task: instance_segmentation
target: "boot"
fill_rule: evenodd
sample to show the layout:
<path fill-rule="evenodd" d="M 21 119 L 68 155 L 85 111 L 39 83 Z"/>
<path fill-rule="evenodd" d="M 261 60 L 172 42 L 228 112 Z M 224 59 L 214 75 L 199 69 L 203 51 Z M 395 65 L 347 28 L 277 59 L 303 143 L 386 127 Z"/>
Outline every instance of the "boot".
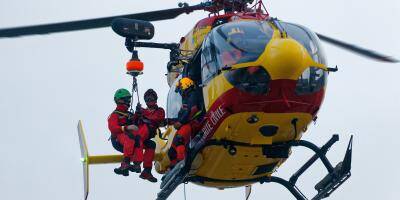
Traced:
<path fill-rule="evenodd" d="M 134 162 L 134 164 L 129 166 L 129 171 L 137 173 L 140 173 L 141 171 L 141 169 L 140 162 Z"/>
<path fill-rule="evenodd" d="M 151 168 L 145 168 L 142 173 L 141 173 L 139 177 L 143 179 L 147 180 L 154 183 L 157 182 L 157 178 L 154 177 L 151 172 Z"/>
<path fill-rule="evenodd" d="M 119 168 L 115 168 L 114 171 L 116 174 L 125 176 L 129 176 L 129 170 L 130 162 L 130 158 L 128 157 L 129 158 L 124 158 L 123 162 L 122 162 L 120 167 Z"/>

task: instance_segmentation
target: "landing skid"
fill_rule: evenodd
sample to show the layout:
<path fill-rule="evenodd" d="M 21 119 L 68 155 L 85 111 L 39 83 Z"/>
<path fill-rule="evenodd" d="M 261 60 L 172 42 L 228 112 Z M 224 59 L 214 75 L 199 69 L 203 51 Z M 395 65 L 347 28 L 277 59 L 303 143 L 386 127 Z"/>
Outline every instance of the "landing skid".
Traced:
<path fill-rule="evenodd" d="M 185 165 L 185 161 L 183 160 L 177 164 L 174 168 L 174 169 L 167 173 L 163 178 L 162 182 L 160 186 L 161 191 L 157 194 L 157 199 L 155 200 L 166 200 L 173 191 L 182 183 L 183 183 L 187 175 L 189 170 L 186 170 Z"/>
<path fill-rule="evenodd" d="M 352 141 L 354 136 L 351 136 L 345 155 L 344 160 L 333 167 L 329 160 L 327 159 L 326 154 L 330 147 L 339 140 L 339 135 L 333 135 L 331 139 L 324 145 L 320 148 L 310 142 L 302 140 L 286 142 L 287 143 L 275 144 L 280 147 L 286 147 L 301 146 L 306 147 L 314 151 L 315 155 L 310 158 L 298 171 L 294 173 L 288 181 L 279 177 L 271 176 L 264 177 L 248 180 L 242 180 L 246 182 L 260 182 L 261 184 L 266 183 L 274 182 L 282 185 L 290 191 L 297 200 L 308 200 L 296 186 L 296 183 L 299 177 L 319 158 L 327 169 L 328 173 L 320 182 L 315 185 L 315 189 L 317 190 L 318 194 L 311 199 L 314 200 L 319 200 L 328 197 L 342 184 L 351 176 Z M 157 200 L 166 200 L 173 191 L 182 183 L 188 180 L 187 176 L 190 169 L 191 161 L 201 148 L 200 145 L 204 145 L 202 140 L 197 140 L 199 138 L 195 138 L 195 145 L 191 146 L 191 150 L 188 154 L 188 159 L 178 163 L 174 169 L 167 173 L 164 177 L 160 187 L 161 191 L 157 194 Z"/>
<path fill-rule="evenodd" d="M 333 144 L 339 140 L 339 135 L 333 135 L 331 139 L 323 146 L 319 148 L 315 145 L 309 142 L 300 140 L 296 141 L 289 142 L 289 146 L 303 146 L 309 148 L 315 152 L 316 154 L 307 161 L 297 172 L 293 174 L 289 181 L 281 181 L 284 180 L 274 181 L 272 180 L 268 182 L 276 182 L 281 184 L 287 188 L 298 200 L 308 200 L 298 189 L 295 185 L 299 177 L 300 177 L 319 157 L 328 171 L 328 173 L 320 182 L 315 185 L 315 189 L 316 189 L 318 193 L 312 200 L 316 200 L 321 199 L 328 197 L 342 184 L 351 176 L 351 172 L 352 146 L 353 136 L 350 138 L 346 152 L 343 161 L 339 162 L 334 168 L 326 157 L 326 153 Z"/>
<path fill-rule="evenodd" d="M 203 135 L 204 134 L 200 133 L 190 142 L 189 147 L 189 149 L 187 153 L 186 159 L 179 162 L 176 165 L 172 170 L 166 173 L 162 179 L 162 182 L 160 186 L 161 191 L 157 194 L 157 200 L 166 200 L 173 191 L 182 183 L 187 181 L 187 178 L 192 162 L 199 151 L 204 147 L 205 139 L 202 139 Z"/>

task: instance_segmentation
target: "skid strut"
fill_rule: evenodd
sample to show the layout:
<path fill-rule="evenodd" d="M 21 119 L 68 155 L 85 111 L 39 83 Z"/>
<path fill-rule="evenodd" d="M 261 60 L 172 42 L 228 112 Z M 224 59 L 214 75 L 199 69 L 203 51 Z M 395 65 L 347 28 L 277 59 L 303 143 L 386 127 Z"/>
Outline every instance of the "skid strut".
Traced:
<path fill-rule="evenodd" d="M 160 186 L 161 191 L 157 194 L 157 199 L 155 200 L 166 200 L 175 189 L 182 183 L 187 181 L 187 176 L 191 166 L 192 162 L 197 154 L 204 146 L 204 144 L 205 140 L 201 140 L 202 136 L 203 138 L 203 133 L 199 133 L 191 140 L 187 154 L 186 159 L 179 162 L 176 165 L 172 170 L 168 172 L 163 176 L 161 185 Z"/>
<path fill-rule="evenodd" d="M 334 168 L 325 155 L 332 145 L 339 140 L 339 135 L 333 135 L 332 137 L 325 145 L 320 148 L 310 142 L 302 140 L 289 142 L 283 145 L 288 145 L 289 147 L 296 146 L 303 146 L 308 148 L 314 151 L 315 155 L 308 160 L 298 171 L 294 173 L 288 181 L 278 177 L 273 176 L 261 178 L 260 183 L 265 183 L 274 182 L 282 185 L 288 189 L 292 193 L 296 199 L 301 200 L 308 200 L 295 185 L 298 179 L 318 158 L 322 161 L 328 172 L 328 173 L 320 182 L 315 185 L 315 189 L 319 192 L 316 196 L 311 199 L 316 200 L 322 199 L 328 197 L 332 193 L 351 176 L 351 166 L 352 144 L 353 136 L 351 136 L 346 152 L 345 156 L 343 161 L 338 163 Z"/>

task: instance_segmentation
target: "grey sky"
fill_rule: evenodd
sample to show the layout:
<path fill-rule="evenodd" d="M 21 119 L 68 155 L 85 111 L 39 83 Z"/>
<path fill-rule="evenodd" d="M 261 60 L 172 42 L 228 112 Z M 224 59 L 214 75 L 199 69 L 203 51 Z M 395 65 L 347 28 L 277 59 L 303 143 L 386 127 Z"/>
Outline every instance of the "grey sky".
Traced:
<path fill-rule="evenodd" d="M 82 176 L 76 127 L 77 121 L 82 118 L 86 131 L 90 154 L 116 153 L 107 140 L 109 134 L 106 125 L 106 118 L 114 108 L 112 96 L 116 88 L 130 87 L 130 79 L 124 72 L 124 64 L 130 56 L 125 49 L 123 40 L 108 28 L 94 30 L 0 40 L 0 111 L 1 139 L 0 152 L 2 156 L 0 168 L 0 199 L 81 199 L 83 195 Z M 383 64 L 360 57 L 323 43 L 330 67 L 339 66 L 339 72 L 330 75 L 326 97 L 316 125 L 311 125 L 304 138 L 320 145 L 329 139 L 332 134 L 339 133 L 342 138 L 327 155 L 336 163 L 342 159 L 350 134 L 355 134 L 354 142 L 352 178 L 333 194 L 332 199 L 398 199 L 400 195 L 398 188 L 399 172 L 399 132 L 400 95 L 399 64 Z M 292 22 L 304 25 L 317 32 L 400 58 L 400 45 L 398 20 L 400 16 L 400 2 L 395 0 L 370 1 L 354 0 L 319 1 L 315 0 L 294 1 L 284 0 L 265 1 L 271 15 Z M 175 7 L 178 2 L 161 0 L 145 1 L 130 1 L 116 0 L 112 1 L 78 0 L 59 1 L 41 0 L 32 1 L 12 0 L 0 0 L 0 28 L 23 25 L 65 21 L 132 13 Z M 158 184 L 152 184 L 133 176 L 126 178 L 114 175 L 112 170 L 116 165 L 91 166 L 90 199 L 154 199 L 158 190 Z M 146 88 L 155 88 L 159 93 L 161 105 L 165 105 L 168 88 L 165 78 L 168 51 L 141 49 L 138 54 L 145 65 L 145 73 L 139 80 L 141 95 Z M 183 15 L 174 20 L 154 23 L 156 32 L 153 41 L 175 42 L 189 31 L 197 21 L 206 16 L 205 12 L 199 11 L 189 16 Z M 243 199 L 243 188 L 222 191 L 190 184 L 186 187 L 188 200 L 221 198 Z M 291 194 L 282 187 L 274 184 L 258 185 L 254 187 L 252 199 L 292 199 Z M 314 186 L 326 173 L 319 162 L 299 180 L 299 187 L 310 197 L 315 194 Z M 294 148 L 293 155 L 278 171 L 277 175 L 286 178 L 313 154 L 305 149 Z M 183 199 L 182 187 L 173 193 L 170 199 Z M 186 1 L 192 4 L 199 1 Z"/>

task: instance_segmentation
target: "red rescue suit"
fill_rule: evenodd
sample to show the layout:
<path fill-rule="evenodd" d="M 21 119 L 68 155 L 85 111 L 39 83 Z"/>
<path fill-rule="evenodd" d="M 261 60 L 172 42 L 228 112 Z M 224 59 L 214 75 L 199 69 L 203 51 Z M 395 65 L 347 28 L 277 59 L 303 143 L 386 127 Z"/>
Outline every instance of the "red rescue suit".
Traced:
<path fill-rule="evenodd" d="M 127 105 L 119 104 L 113 113 L 109 116 L 108 121 L 108 127 L 111 133 L 111 139 L 113 147 L 117 150 L 123 153 L 124 157 L 130 157 L 133 155 L 134 145 L 134 140 L 128 137 L 128 136 L 125 131 L 125 126 L 126 126 L 132 123 L 128 122 L 128 117 L 131 113 L 128 111 L 128 107 Z"/>
<path fill-rule="evenodd" d="M 181 127 L 175 127 L 178 129 L 176 134 L 174 137 L 171 147 L 168 152 L 168 155 L 172 164 L 169 165 L 174 166 L 178 162 L 185 159 L 186 153 L 186 147 L 190 141 L 192 137 L 194 137 L 193 133 L 197 133 L 200 128 L 200 120 L 201 108 L 199 100 L 200 98 L 199 91 L 194 88 L 190 88 L 182 93 L 182 106 L 178 114 L 177 124 L 181 125 Z"/>
<path fill-rule="evenodd" d="M 146 108 L 148 109 L 141 108 L 140 111 L 135 113 L 134 120 L 138 123 L 139 130 L 132 133 L 135 135 L 135 147 L 133 161 L 139 163 L 143 162 L 143 168 L 152 168 L 152 162 L 154 159 L 156 143 L 150 139 L 155 136 L 157 129 L 164 120 L 165 118 L 165 113 L 164 109 L 155 105 L 154 108 Z M 142 153 L 144 148 L 144 154 Z"/>

